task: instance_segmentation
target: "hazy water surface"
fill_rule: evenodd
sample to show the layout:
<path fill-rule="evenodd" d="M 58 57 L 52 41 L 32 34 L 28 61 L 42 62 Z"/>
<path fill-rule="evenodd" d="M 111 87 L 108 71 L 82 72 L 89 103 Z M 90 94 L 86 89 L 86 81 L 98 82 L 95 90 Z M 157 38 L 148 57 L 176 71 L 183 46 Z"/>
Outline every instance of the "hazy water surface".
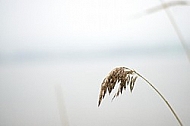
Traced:
<path fill-rule="evenodd" d="M 30 61 L 28 62 L 1 64 L 0 69 L 0 125 L 5 126 L 53 126 L 51 125 L 63 126 L 67 125 L 74 126 L 101 126 L 105 125 L 114 126 L 116 125 L 121 126 L 129 125 L 133 126 L 152 125 L 158 126 L 162 125 L 169 126 L 167 125 L 178 126 L 177 122 L 166 105 L 154 91 L 142 80 L 138 77 L 133 93 L 130 93 L 129 90 L 125 91 L 122 96 L 119 97 L 112 102 L 111 101 L 113 94 L 110 97 L 107 95 L 98 109 L 97 103 L 100 86 L 103 79 L 111 69 L 117 66 L 124 66 L 132 68 L 139 72 L 157 87 L 171 104 L 185 125 L 190 124 L 189 118 L 190 108 L 189 106 L 190 102 L 189 83 L 190 67 L 189 63 L 185 55 L 167 56 L 157 56 L 140 58 L 126 57 L 99 59 L 68 60 Z"/>

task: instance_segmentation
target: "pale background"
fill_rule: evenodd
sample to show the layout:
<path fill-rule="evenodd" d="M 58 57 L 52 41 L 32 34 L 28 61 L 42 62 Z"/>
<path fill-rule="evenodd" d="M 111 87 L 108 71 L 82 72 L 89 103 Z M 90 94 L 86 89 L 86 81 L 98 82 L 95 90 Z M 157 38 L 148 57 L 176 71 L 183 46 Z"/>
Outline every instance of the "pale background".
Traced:
<path fill-rule="evenodd" d="M 166 98 L 179 116 L 184 125 L 190 125 L 190 95 L 189 91 L 190 87 L 190 63 L 184 50 L 164 10 L 136 19 L 131 18 L 136 14 L 141 13 L 145 10 L 160 4 L 160 0 L 54 0 L 0 0 L 0 107 L 0 126 L 106 126 L 140 126 L 144 125 L 149 126 L 177 126 L 178 124 L 174 117 L 166 105 L 160 98 L 142 79 L 138 78 L 133 93 L 128 90 L 123 93 L 123 95 L 111 102 L 112 94 L 110 97 L 107 95 L 98 109 L 97 102 L 101 83 L 104 77 L 114 68 L 118 66 L 125 66 L 136 70 L 155 85 Z M 190 6 L 177 6 L 169 8 L 177 23 L 189 49 L 190 45 Z"/>

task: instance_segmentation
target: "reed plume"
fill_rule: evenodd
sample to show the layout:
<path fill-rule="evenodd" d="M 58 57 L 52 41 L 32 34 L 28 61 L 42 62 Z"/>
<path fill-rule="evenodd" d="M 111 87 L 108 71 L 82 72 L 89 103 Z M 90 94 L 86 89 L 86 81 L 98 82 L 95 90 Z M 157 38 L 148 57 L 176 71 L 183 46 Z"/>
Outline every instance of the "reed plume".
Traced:
<path fill-rule="evenodd" d="M 113 69 L 103 81 L 101 86 L 100 95 L 99 93 L 98 107 L 99 107 L 101 103 L 107 92 L 110 94 L 114 88 L 116 84 L 119 84 L 119 86 L 118 90 L 113 97 L 112 100 L 120 94 L 122 94 L 124 88 L 125 91 L 127 86 L 129 85 L 131 93 L 133 91 L 136 79 L 139 77 L 141 78 L 149 84 L 156 92 L 164 101 L 167 105 L 177 120 L 180 125 L 181 126 L 183 126 L 182 122 L 180 120 L 175 112 L 171 106 L 161 93 L 145 78 L 141 75 L 135 71 L 125 67 L 118 67 L 114 69 Z"/>

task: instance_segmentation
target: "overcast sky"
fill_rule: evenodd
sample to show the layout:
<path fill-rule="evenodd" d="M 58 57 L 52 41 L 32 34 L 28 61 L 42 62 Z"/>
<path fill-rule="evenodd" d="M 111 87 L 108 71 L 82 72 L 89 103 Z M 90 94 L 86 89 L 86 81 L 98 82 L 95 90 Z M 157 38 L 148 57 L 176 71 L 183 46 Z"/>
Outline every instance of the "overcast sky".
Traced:
<path fill-rule="evenodd" d="M 8 0 L 0 0 L 0 13 L 1 17 L 0 24 L 0 48 L 1 52 L 31 51 L 60 51 L 80 49 L 85 49 L 89 50 L 96 49 L 102 49 L 114 47 L 119 45 L 122 46 L 131 46 L 172 45 L 181 44 L 169 20 L 164 11 L 159 11 L 149 15 L 133 20 L 133 16 L 155 6 L 160 5 L 160 0 L 135 0 L 131 1 L 127 0 L 58 0 Z M 190 37 L 188 33 L 190 33 L 190 6 L 175 6 L 170 8 L 171 11 L 187 43 L 189 43 Z"/>

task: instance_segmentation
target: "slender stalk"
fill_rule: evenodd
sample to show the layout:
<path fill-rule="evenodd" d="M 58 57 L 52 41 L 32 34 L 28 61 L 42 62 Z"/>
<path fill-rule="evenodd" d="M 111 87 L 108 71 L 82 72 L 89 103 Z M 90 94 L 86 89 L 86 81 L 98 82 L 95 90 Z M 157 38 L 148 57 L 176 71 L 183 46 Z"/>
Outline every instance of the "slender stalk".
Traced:
<path fill-rule="evenodd" d="M 135 71 L 134 71 L 137 75 L 147 82 L 157 93 L 164 101 L 170 109 L 173 114 L 177 120 L 179 122 L 180 126 L 183 126 L 182 122 L 180 120 L 175 112 L 171 106 L 161 93 L 151 84 L 148 80 Z"/>
<path fill-rule="evenodd" d="M 171 24 L 172 24 L 173 27 L 182 45 L 184 49 L 186 54 L 189 61 L 190 63 L 190 52 L 184 38 L 176 22 L 174 18 L 169 10 L 170 9 L 165 9 L 163 5 L 164 5 L 163 2 L 164 4 L 164 0 L 160 0 L 161 3 L 165 12 L 169 19 Z"/>

